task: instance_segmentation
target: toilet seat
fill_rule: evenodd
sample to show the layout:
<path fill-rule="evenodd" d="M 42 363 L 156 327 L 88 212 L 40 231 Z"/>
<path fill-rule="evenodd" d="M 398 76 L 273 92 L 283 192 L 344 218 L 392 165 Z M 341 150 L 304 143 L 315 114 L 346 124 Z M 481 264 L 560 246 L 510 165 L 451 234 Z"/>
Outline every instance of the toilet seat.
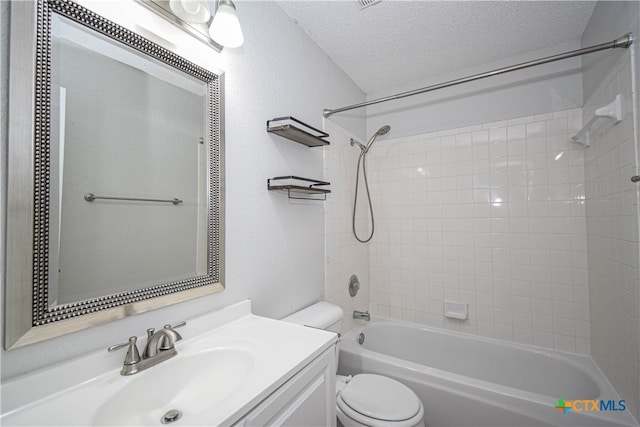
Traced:
<path fill-rule="evenodd" d="M 340 410 L 351 419 L 365 425 L 373 427 L 412 427 L 421 421 L 424 415 L 423 405 L 413 391 L 403 384 L 390 378 L 373 374 L 359 374 L 350 379 L 338 393 L 337 404 Z"/>

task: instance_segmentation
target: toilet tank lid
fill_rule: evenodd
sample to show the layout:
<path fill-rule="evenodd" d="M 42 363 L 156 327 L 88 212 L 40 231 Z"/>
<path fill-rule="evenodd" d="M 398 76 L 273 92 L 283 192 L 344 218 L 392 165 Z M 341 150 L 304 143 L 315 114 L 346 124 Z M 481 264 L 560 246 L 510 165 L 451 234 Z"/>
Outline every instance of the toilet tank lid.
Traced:
<path fill-rule="evenodd" d="M 324 329 L 341 320 L 343 316 L 343 310 L 338 306 L 325 301 L 321 301 L 294 313 L 280 320 L 292 323 L 309 326 L 317 328 Z"/>

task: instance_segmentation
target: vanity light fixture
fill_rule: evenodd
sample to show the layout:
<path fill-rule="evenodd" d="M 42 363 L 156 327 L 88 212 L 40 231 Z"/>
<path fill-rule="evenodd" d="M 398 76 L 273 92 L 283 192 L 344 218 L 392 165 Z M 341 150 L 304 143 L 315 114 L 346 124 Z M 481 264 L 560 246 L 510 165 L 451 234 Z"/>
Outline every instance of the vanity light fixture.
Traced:
<path fill-rule="evenodd" d="M 205 2 L 200 0 L 170 0 L 169 5 L 172 12 L 179 18 L 190 23 L 207 23 L 211 17 L 210 11 Z"/>
<path fill-rule="evenodd" d="M 241 46 L 244 42 L 244 38 L 240 24 L 236 12 L 235 4 L 230 0 L 217 0 L 217 9 L 212 22 L 209 28 L 209 34 L 214 41 L 225 47 L 233 48 Z"/>
<path fill-rule="evenodd" d="M 137 2 L 159 14 L 180 28 L 209 45 L 219 52 L 225 47 L 232 48 L 240 47 L 244 41 L 244 37 L 236 11 L 235 4 L 230 0 L 136 0 Z"/>

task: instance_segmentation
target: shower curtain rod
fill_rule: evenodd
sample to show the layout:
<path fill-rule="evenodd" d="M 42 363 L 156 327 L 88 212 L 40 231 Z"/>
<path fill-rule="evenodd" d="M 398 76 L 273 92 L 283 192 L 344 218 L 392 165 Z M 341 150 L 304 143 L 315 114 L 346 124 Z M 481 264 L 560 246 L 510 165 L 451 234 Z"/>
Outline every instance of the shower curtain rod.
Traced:
<path fill-rule="evenodd" d="M 621 48 L 627 48 L 633 44 L 633 34 L 630 32 L 623 36 L 610 42 L 605 43 L 535 60 L 522 63 L 478 74 L 433 85 L 377 99 L 335 109 L 323 109 L 323 116 L 327 118 L 336 113 L 346 111 L 380 103 L 403 98 L 444 88 L 489 77 L 548 63 L 595 52 L 608 49 Z"/>

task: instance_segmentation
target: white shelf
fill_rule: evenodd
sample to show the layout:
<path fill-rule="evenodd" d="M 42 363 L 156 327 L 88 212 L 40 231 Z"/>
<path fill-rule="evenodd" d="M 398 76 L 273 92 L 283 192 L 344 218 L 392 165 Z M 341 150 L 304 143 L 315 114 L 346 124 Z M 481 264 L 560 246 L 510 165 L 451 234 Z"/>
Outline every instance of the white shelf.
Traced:
<path fill-rule="evenodd" d="M 590 146 L 589 131 L 592 125 L 600 118 L 606 118 L 612 120 L 616 124 L 622 120 L 622 95 L 618 94 L 612 102 L 595 110 L 594 116 L 591 118 L 577 134 L 571 138 L 571 141 L 579 144 L 586 148 Z"/>

